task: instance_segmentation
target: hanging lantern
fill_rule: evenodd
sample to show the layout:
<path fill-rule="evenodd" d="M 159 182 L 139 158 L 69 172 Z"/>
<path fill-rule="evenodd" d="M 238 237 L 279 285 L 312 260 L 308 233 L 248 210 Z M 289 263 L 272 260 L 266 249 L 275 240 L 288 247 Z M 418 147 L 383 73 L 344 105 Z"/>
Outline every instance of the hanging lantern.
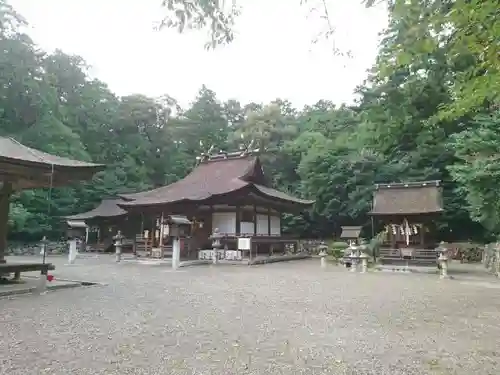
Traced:
<path fill-rule="evenodd" d="M 399 226 L 400 231 L 401 235 L 405 235 L 405 228 L 403 226 Z"/>
<path fill-rule="evenodd" d="M 416 236 L 418 233 L 418 227 L 419 226 L 415 225 L 413 227 L 413 232 Z"/>
<path fill-rule="evenodd" d="M 397 230 L 396 225 L 392 225 L 392 232 L 395 236 L 397 234 Z"/>

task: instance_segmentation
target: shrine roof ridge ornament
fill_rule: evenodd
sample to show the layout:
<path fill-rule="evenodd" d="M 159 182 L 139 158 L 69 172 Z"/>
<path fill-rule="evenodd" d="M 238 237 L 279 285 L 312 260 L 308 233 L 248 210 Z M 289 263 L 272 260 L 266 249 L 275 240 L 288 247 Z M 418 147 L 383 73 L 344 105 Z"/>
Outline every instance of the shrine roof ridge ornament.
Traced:
<path fill-rule="evenodd" d="M 219 161 L 223 160 L 232 159 L 244 158 L 250 156 L 256 156 L 260 154 L 260 149 L 256 149 L 250 150 L 247 149 L 233 152 L 228 152 L 221 150 L 217 153 L 201 153 L 201 155 L 196 158 L 199 163 L 203 163 Z"/>
<path fill-rule="evenodd" d="M 221 149 L 216 153 L 214 153 L 215 146 L 213 144 L 206 152 L 202 152 L 199 156 L 196 157 L 197 164 L 223 160 L 243 158 L 250 156 L 258 156 L 260 153 L 260 148 L 253 148 L 255 141 L 253 138 L 248 144 L 240 143 L 238 151 L 230 152 Z M 200 146 L 203 147 L 203 142 L 200 140 Z M 242 135 L 242 139 L 244 138 Z"/>
<path fill-rule="evenodd" d="M 397 189 L 406 188 L 412 188 L 435 187 L 440 187 L 441 185 L 441 180 L 431 180 L 427 181 L 403 182 L 383 183 L 379 183 L 375 184 L 375 189 L 389 189 L 393 188 Z"/>

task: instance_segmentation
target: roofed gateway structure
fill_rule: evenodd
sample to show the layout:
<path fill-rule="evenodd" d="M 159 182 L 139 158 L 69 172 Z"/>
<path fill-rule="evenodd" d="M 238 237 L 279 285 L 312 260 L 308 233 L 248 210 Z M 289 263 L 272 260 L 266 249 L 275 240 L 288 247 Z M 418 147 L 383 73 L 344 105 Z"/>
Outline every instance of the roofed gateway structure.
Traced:
<path fill-rule="evenodd" d="M 82 162 L 56 156 L 27 147 L 12 138 L 0 137 L 0 263 L 5 263 L 4 257 L 6 246 L 7 227 L 9 210 L 9 200 L 11 195 L 18 190 L 45 187 L 55 187 L 67 185 L 73 182 L 90 179 L 97 172 L 104 169 L 104 165 Z"/>
<path fill-rule="evenodd" d="M 131 214 L 140 213 L 144 216 L 154 217 L 154 227 L 145 229 L 146 235 L 152 235 L 153 247 L 162 246 L 164 236 L 162 223 L 167 215 L 185 215 L 191 220 L 192 226 L 189 248 L 199 250 L 199 257 L 209 256 L 207 251 L 212 248 L 210 237 L 216 231 L 228 249 L 225 256 L 238 259 L 244 258 L 246 254 L 237 250 L 238 237 L 250 237 L 252 245 L 252 254 L 263 253 L 268 254 L 284 245 L 287 241 L 281 235 L 280 213 L 299 211 L 309 208 L 315 201 L 299 199 L 269 187 L 256 152 L 242 151 L 230 153 L 221 153 L 214 155 L 203 155 L 197 167 L 183 179 L 167 186 L 140 193 L 121 195 L 126 201 L 117 204 Z"/>
<path fill-rule="evenodd" d="M 429 237 L 429 225 L 435 217 L 443 212 L 442 191 L 439 181 L 426 181 L 422 182 L 416 182 L 381 184 L 376 184 L 373 200 L 373 208 L 370 213 L 385 224 L 385 238 L 380 253 L 380 260 L 387 263 L 401 261 L 419 263 L 435 263 L 436 255 L 434 249 L 436 245 Z"/>

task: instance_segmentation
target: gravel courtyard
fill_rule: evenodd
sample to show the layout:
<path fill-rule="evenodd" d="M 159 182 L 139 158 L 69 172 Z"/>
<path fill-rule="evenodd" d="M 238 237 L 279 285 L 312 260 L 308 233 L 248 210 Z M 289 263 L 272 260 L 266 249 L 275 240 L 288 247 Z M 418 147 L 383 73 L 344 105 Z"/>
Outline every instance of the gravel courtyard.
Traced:
<path fill-rule="evenodd" d="M 57 267 L 55 277 L 101 282 L 107 285 L 53 291 L 43 296 L 20 296 L 0 300 L 0 374 L 278 374 L 430 374 L 485 375 L 497 373 L 500 364 L 500 287 L 493 279 L 482 281 L 447 280 L 439 281 L 435 275 L 406 275 L 382 273 L 353 274 L 334 266 L 321 271 L 318 259 L 251 267 L 235 266 L 197 266 L 173 272 L 167 267 L 131 263 L 113 264 L 111 256 L 79 260 L 77 266 L 65 266 L 63 257 L 50 259 Z"/>

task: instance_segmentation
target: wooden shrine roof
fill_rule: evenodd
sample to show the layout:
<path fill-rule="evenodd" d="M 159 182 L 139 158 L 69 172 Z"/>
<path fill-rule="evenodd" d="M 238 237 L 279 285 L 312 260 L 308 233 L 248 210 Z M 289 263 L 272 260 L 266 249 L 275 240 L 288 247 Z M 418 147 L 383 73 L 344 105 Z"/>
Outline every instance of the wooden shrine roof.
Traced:
<path fill-rule="evenodd" d="M 9 181 L 13 184 L 15 189 L 32 188 L 54 186 L 61 186 L 69 184 L 73 181 L 86 180 L 91 178 L 93 174 L 104 169 L 104 165 L 78 161 L 50 154 L 25 146 L 12 138 L 4 137 L 0 137 L 0 181 Z"/>
<path fill-rule="evenodd" d="M 440 186 L 440 181 L 426 181 L 422 182 L 395 183 L 387 184 L 376 184 L 373 199 L 373 208 L 370 214 L 379 216 L 388 215 L 413 215 L 439 213 L 443 211 L 442 200 L 442 190 Z"/>
<path fill-rule="evenodd" d="M 246 189 L 250 193 L 286 203 L 305 206 L 313 205 L 314 201 L 300 199 L 266 186 L 266 180 L 258 157 L 246 154 L 234 153 L 226 157 L 203 160 L 191 173 L 181 180 L 169 185 L 148 191 L 132 194 L 119 195 L 129 202 L 119 203 L 122 208 L 128 209 L 139 207 L 165 205 L 181 202 L 186 203 L 190 202 L 198 204 L 211 198 Z"/>
<path fill-rule="evenodd" d="M 121 199 L 105 199 L 95 208 L 87 212 L 69 216 L 66 217 L 67 220 L 76 221 L 82 221 L 95 219 L 100 218 L 105 218 L 118 217 L 126 214 L 127 212 L 116 204 L 124 201 Z"/>
<path fill-rule="evenodd" d="M 340 238 L 351 239 L 355 239 L 359 238 L 362 228 L 362 226 L 342 226 L 342 232 Z"/>

